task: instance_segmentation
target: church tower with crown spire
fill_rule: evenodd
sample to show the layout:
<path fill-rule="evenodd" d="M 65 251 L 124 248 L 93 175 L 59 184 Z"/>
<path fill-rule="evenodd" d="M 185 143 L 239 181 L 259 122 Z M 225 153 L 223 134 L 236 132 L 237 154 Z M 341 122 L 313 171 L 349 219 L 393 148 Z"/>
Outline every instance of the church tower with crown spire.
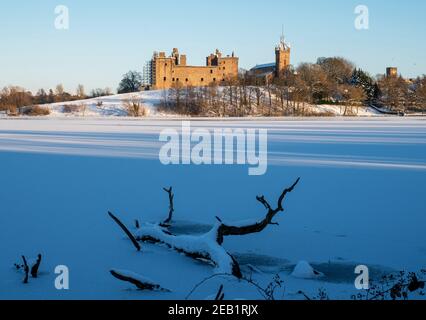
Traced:
<path fill-rule="evenodd" d="M 279 45 L 277 46 L 275 50 L 276 58 L 276 65 L 275 69 L 276 77 L 280 77 L 285 69 L 290 65 L 291 51 L 291 50 L 290 46 L 286 43 L 284 35 L 284 31 L 281 36 Z"/>

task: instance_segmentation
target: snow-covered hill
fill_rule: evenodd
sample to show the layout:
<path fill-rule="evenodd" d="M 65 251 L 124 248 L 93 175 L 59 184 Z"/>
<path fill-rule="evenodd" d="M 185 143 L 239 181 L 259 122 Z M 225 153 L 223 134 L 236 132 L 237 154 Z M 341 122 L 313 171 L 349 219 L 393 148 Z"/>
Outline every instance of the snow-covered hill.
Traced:
<path fill-rule="evenodd" d="M 61 102 L 43 105 L 43 107 L 48 108 L 51 112 L 50 117 L 124 117 L 129 116 L 123 103 L 129 99 L 138 99 L 148 111 L 148 117 L 164 117 L 171 116 L 171 114 L 166 114 L 158 111 L 158 107 L 166 92 L 159 90 L 145 91 L 135 93 L 123 94 L 66 102 Z M 306 110 L 313 114 L 342 116 L 348 111 L 346 106 L 332 105 L 307 105 Z M 356 116 L 378 116 L 381 114 L 374 109 L 367 107 L 353 107 L 351 110 L 351 115 Z M 66 111 L 66 106 L 84 106 L 85 108 L 72 112 Z"/>
<path fill-rule="evenodd" d="M 51 112 L 50 117 L 60 117 L 64 116 L 77 117 L 125 117 L 128 115 L 124 105 L 125 101 L 131 99 L 138 99 L 148 111 L 148 116 L 165 116 L 157 112 L 157 106 L 160 104 L 164 91 L 145 91 L 140 92 L 99 97 L 90 99 L 56 103 L 43 105 L 43 107 L 48 108 Z M 64 107 L 73 105 L 78 106 L 85 106 L 84 111 L 70 112 L 65 112 Z"/>

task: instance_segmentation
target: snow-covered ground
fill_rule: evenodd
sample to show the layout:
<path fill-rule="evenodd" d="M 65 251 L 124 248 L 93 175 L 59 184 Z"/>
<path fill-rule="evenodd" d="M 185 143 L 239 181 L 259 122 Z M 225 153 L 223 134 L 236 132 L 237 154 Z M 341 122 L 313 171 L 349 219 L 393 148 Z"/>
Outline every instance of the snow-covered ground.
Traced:
<path fill-rule="evenodd" d="M 62 117 L 64 116 L 71 117 L 125 117 L 128 115 L 125 109 L 124 104 L 125 101 L 131 99 L 138 99 L 148 110 L 148 116 L 165 116 L 157 112 L 157 107 L 160 103 L 164 93 L 163 91 L 144 91 L 135 93 L 121 94 L 74 101 L 49 104 L 43 105 L 43 107 L 48 108 L 52 113 L 48 117 Z M 85 106 L 84 113 L 81 111 L 73 113 L 64 113 L 64 106 L 68 105 L 72 105 Z"/>
<path fill-rule="evenodd" d="M 48 117 L 52 118 L 65 117 L 75 117 L 79 118 L 84 117 L 127 117 L 127 112 L 124 106 L 124 102 L 129 99 L 135 99 L 140 101 L 148 111 L 147 117 L 169 117 L 173 115 L 160 112 L 157 109 L 167 92 L 160 90 L 155 90 L 151 91 L 144 91 L 135 93 L 123 94 L 66 102 L 60 102 L 41 106 L 49 109 L 51 113 Z M 306 105 L 306 109 L 313 113 L 323 114 L 328 113 L 331 115 L 341 116 L 345 114 L 346 109 L 344 106 L 332 105 Z M 353 115 L 365 117 L 382 116 L 377 111 L 369 107 L 352 107 Z M 81 109 L 71 113 L 64 112 L 64 107 L 69 105 L 80 106 L 86 107 Z"/>
<path fill-rule="evenodd" d="M 329 113 L 336 116 L 343 116 L 349 114 L 354 116 L 365 117 L 384 116 L 376 110 L 370 107 L 359 106 L 359 107 L 353 106 L 355 107 L 347 107 L 340 105 L 313 105 L 308 108 L 315 113 Z"/>
<path fill-rule="evenodd" d="M 213 274 L 213 268 L 158 246 L 144 244 L 139 254 L 106 213 L 110 210 L 132 227 L 136 218 L 143 222 L 156 222 L 164 219 L 168 212 L 168 199 L 162 188 L 173 185 L 175 191 L 176 223 L 173 230 L 179 234 L 207 232 L 219 216 L 226 222 L 262 218 L 266 211 L 255 199 L 263 193 L 273 204 L 284 187 L 290 186 L 298 176 L 302 178 L 300 185 L 286 200 L 286 212 L 276 217 L 279 226 L 273 225 L 260 234 L 226 238 L 224 247 L 236 256 L 246 274 L 253 270 L 253 279 L 265 287 L 278 273 L 284 281 L 284 299 L 304 299 L 297 292 L 301 290 L 313 296 L 324 287 L 331 298 L 349 298 L 354 292 L 355 266 L 361 264 L 369 266 L 373 277 L 394 270 L 416 271 L 426 267 L 426 119 L 385 117 L 356 119 L 232 120 L 223 121 L 209 120 L 192 121 L 192 127 L 269 128 L 269 167 L 266 176 L 249 177 L 245 166 L 163 166 L 158 159 L 159 144 L 158 135 L 163 128 L 180 128 L 181 122 L 175 119 L 136 120 L 116 118 L 58 119 L 0 119 L 0 160 L 1 168 L 0 217 L 0 299 L 184 299 L 196 284 Z M 252 285 L 226 277 L 216 277 L 200 286 L 189 298 L 200 299 L 215 295 L 220 285 L 224 283 L 226 298 L 262 298 Z M 118 281 L 109 274 L 111 269 L 128 270 L 160 284 L 172 292 L 138 292 L 129 284 Z M 38 253 L 43 253 L 40 279 L 31 279 L 28 285 L 22 285 L 22 274 L 13 269 L 22 254 L 35 258 Z M 59 265 L 68 265 L 70 273 L 70 291 L 55 290 L 55 268 Z M 324 276 L 311 279 L 303 279 L 309 270 L 304 260 Z M 299 263 L 299 268 L 293 273 L 294 266 Z"/>

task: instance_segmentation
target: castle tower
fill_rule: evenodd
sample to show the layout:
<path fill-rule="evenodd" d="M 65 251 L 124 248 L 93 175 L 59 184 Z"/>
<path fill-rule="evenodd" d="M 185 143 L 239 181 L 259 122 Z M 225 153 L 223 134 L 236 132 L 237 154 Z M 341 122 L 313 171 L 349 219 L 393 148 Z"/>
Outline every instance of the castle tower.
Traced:
<path fill-rule="evenodd" d="M 275 50 L 276 60 L 276 69 L 275 67 L 276 76 L 279 77 L 281 76 L 283 71 L 290 65 L 291 51 L 291 49 L 289 45 L 285 42 L 284 33 L 283 33 L 281 37 L 279 45 L 277 46 Z"/>
<path fill-rule="evenodd" d="M 389 77 L 397 77 L 398 75 L 398 69 L 395 67 L 388 67 L 386 70 L 386 76 Z"/>

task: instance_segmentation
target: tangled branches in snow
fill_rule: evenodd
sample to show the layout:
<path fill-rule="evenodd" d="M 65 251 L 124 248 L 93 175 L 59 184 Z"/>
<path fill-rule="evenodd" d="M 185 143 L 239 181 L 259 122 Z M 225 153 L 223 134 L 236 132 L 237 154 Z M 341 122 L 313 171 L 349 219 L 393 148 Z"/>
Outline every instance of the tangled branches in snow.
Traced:
<path fill-rule="evenodd" d="M 370 282 L 370 288 L 363 293 L 352 296 L 352 300 L 399 300 L 401 299 L 406 300 L 410 299 L 410 295 L 416 294 L 423 297 L 426 295 L 425 288 L 425 281 L 420 279 L 426 275 L 426 270 L 422 270 L 419 274 L 412 272 L 408 272 L 402 271 L 396 274 L 384 275 L 380 281 Z"/>
<path fill-rule="evenodd" d="M 22 270 L 24 273 L 24 277 L 23 281 L 24 285 L 29 283 L 29 274 L 31 274 L 31 277 L 35 279 L 36 278 L 38 277 L 39 270 L 42 259 L 42 255 L 40 254 L 39 254 L 36 259 L 27 260 L 26 256 L 22 256 L 22 259 L 23 263 L 21 264 L 14 263 L 16 270 Z"/>
<path fill-rule="evenodd" d="M 137 223 L 138 228 L 135 234 L 132 234 L 126 226 L 113 214 L 109 213 L 110 217 L 116 222 L 129 238 L 137 250 L 141 250 L 140 242 L 145 243 L 150 243 L 163 245 L 175 251 L 186 255 L 191 258 L 207 262 L 215 266 L 215 274 L 226 274 L 231 275 L 239 279 L 244 278 L 237 260 L 231 254 L 227 252 L 223 246 L 224 238 L 230 236 L 242 236 L 261 232 L 270 225 L 277 225 L 273 220 L 277 214 L 284 211 L 284 201 L 287 195 L 293 191 L 300 181 L 299 177 L 291 187 L 284 189 L 278 200 L 276 208 L 273 208 L 264 196 L 257 197 L 257 201 L 261 203 L 267 211 L 266 215 L 262 220 L 250 222 L 238 223 L 232 225 L 224 223 L 221 219 L 217 217 L 217 222 L 211 230 L 205 234 L 197 236 L 191 235 L 175 235 L 171 233 L 169 228 L 172 224 L 173 216 L 175 210 L 173 202 L 174 196 L 172 188 L 163 190 L 168 193 L 170 205 L 168 218 L 164 221 L 156 224 L 148 223 L 141 224 Z"/>

